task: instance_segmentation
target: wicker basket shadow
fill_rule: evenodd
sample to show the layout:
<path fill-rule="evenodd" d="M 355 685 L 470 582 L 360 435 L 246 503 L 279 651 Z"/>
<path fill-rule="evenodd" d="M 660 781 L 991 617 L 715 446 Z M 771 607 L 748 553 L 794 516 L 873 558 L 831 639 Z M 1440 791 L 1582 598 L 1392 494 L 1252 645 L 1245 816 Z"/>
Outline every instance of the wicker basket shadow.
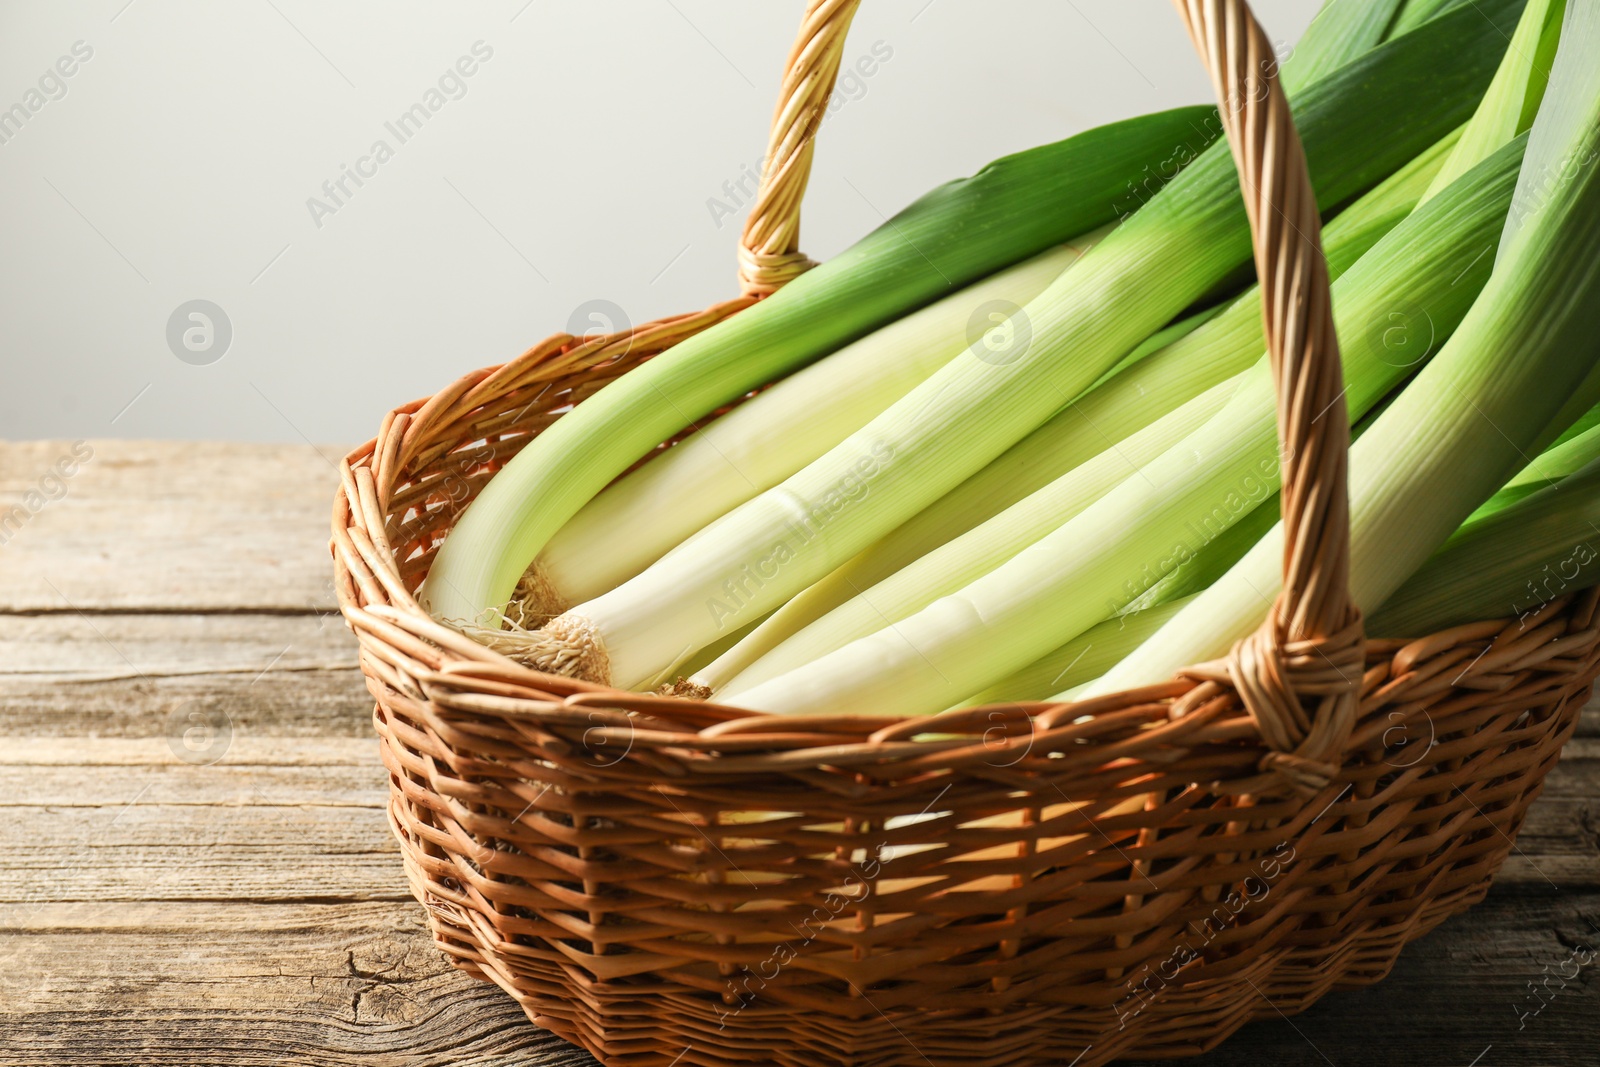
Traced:
<path fill-rule="evenodd" d="M 812 0 L 784 82 L 766 176 L 741 247 L 742 298 L 603 338 L 552 337 L 504 366 L 482 370 L 387 416 L 376 439 L 347 458 L 332 521 L 340 604 L 356 635 L 391 787 L 390 814 L 413 893 L 426 908 L 435 942 L 465 972 L 503 987 L 534 1020 L 611 1065 L 1098 1064 L 1123 1056 L 1179 1056 L 1209 1049 L 1253 1017 L 1300 1012 L 1328 992 L 1382 979 L 1405 944 L 1483 897 L 1600 671 L 1596 591 L 1552 601 L 1531 616 L 1471 625 L 1411 641 L 1367 641 L 1347 593 L 1346 418 L 1316 211 L 1297 137 L 1267 61 L 1272 49 L 1241 0 L 1178 3 L 1213 77 L 1252 223 L 1280 402 L 1287 542 L 1284 591 L 1259 632 L 1224 661 L 1194 667 L 1165 684 L 1082 703 L 998 705 L 915 719 L 765 716 L 690 700 L 626 693 L 526 669 L 429 619 L 414 599 L 442 537 L 485 481 L 561 413 L 631 367 L 747 306 L 805 268 L 796 223 L 815 133 L 857 0 Z"/>

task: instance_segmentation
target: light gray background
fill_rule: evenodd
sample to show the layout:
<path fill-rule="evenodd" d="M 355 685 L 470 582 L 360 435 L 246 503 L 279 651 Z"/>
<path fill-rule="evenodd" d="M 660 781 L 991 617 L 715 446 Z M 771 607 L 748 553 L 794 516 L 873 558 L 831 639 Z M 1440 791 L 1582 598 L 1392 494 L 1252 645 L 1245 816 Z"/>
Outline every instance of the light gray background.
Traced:
<path fill-rule="evenodd" d="M 781 67 L 803 10 L 802 0 L 505 0 L 445 3 L 303 0 L 97 0 L 78 3 L 9 1 L 0 9 L 0 110 L 16 105 L 79 40 L 94 52 L 0 149 L 0 363 L 0 436 L 355 441 L 371 437 L 388 408 L 436 390 L 465 370 L 505 360 L 566 324 L 586 300 L 610 299 L 635 322 L 700 308 L 736 292 L 734 250 L 744 211 L 716 222 L 708 202 L 761 158 Z M 1008 153 L 1121 117 L 1210 98 L 1208 85 L 1166 0 L 865 0 L 846 47 L 846 62 L 885 48 L 893 54 L 845 95 L 823 128 L 804 219 L 803 248 L 817 259 L 834 254 L 927 189 Z M 223 308 L 234 335 L 223 357 L 199 366 L 176 358 L 167 343 L 168 317 L 193 298 Z M 407 144 L 384 129 L 480 40 L 494 53 Z M 315 222 L 306 202 L 382 137 L 396 152 L 334 213 Z M 1277 43 L 1298 39 L 1318 0 L 1257 0 L 1256 10 Z"/>

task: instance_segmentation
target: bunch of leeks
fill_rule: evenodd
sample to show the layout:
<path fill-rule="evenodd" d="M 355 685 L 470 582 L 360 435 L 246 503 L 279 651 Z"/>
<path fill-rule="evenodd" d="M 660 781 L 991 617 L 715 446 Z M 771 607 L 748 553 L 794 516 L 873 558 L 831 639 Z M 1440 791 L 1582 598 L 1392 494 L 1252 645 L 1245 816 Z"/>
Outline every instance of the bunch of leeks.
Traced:
<path fill-rule="evenodd" d="M 1213 111 L 1189 109 L 1122 122 L 1011 157 L 927 195 L 836 259 L 604 387 L 546 430 L 487 485 L 440 549 L 423 590 L 430 611 L 531 665 L 627 689 L 669 689 L 770 712 L 911 715 L 976 703 L 1053 698 L 1149 683 L 1218 653 L 1257 625 L 1278 581 L 1276 404 L 1255 289 L 1240 285 L 1251 250 L 1236 174 Z M 1420 632 L 1472 618 L 1518 614 L 1558 577 L 1562 591 L 1593 582 L 1600 462 L 1600 246 L 1600 0 L 1330 0 L 1282 71 L 1321 207 L 1350 417 L 1360 431 L 1351 452 L 1352 593 L 1377 632 Z M 756 394 L 621 478 L 617 477 L 686 426 L 752 392 Z"/>

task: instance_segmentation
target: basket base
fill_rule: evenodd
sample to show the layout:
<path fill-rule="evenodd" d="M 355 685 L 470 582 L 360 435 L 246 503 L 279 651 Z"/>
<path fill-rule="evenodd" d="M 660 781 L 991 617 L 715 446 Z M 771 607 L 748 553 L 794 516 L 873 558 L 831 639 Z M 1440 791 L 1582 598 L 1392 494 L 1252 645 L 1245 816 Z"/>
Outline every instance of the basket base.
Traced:
<path fill-rule="evenodd" d="M 608 1067 L 745 1067 L 753 1062 L 788 1067 L 1033 1067 L 1045 1063 L 1095 1067 L 1123 1058 L 1180 1059 L 1210 1051 L 1252 1020 L 1300 1014 L 1331 991 L 1359 989 L 1388 976 L 1405 945 L 1482 900 L 1491 881 L 1483 881 L 1351 930 L 1338 942 L 1257 955 L 1250 964 L 1220 977 L 1171 986 L 1142 1003 L 1105 1006 L 1059 1003 L 1025 1003 L 985 1012 L 927 1012 L 912 1008 L 881 1010 L 864 996 L 860 1018 L 797 1013 L 786 1006 L 729 1007 L 656 987 L 590 983 L 576 996 L 571 971 L 560 967 L 540 968 L 522 960 L 516 977 L 496 969 L 443 929 L 438 942 L 463 972 L 498 985 L 517 1000 L 533 1023 L 584 1049 Z"/>
<path fill-rule="evenodd" d="M 1463 701 L 1467 722 L 1450 722 L 1441 749 L 1429 748 L 1410 772 L 1382 776 L 1412 804 L 1464 794 L 1448 747 L 1473 736 L 1494 746 L 1495 758 L 1479 760 L 1475 782 L 1494 790 L 1460 809 L 1423 808 L 1409 820 L 1373 820 L 1358 808 L 1343 818 L 1350 844 L 1307 851 L 1299 893 L 1233 916 L 1225 948 L 1184 961 L 1167 973 L 1168 947 L 1188 941 L 1187 926 L 1156 923 L 1145 945 L 1136 937 L 1124 943 L 1143 964 L 1114 971 L 1061 952 L 1046 931 L 1018 943 L 1014 984 L 998 976 L 954 987 L 938 977 L 961 960 L 923 958 L 925 963 L 863 989 L 831 981 L 815 989 L 786 984 L 782 996 L 728 1002 L 715 965 L 661 966 L 662 958 L 644 953 L 631 968 L 624 953 L 604 979 L 594 969 L 599 959 L 530 910 L 489 906 L 484 890 L 505 894 L 508 882 L 490 880 L 483 865 L 506 855 L 492 848 L 462 851 L 459 836 L 439 829 L 438 795 L 412 782 L 394 745 L 397 727 L 381 706 L 377 718 L 393 787 L 389 812 L 414 896 L 427 907 L 434 940 L 458 968 L 511 994 L 534 1023 L 587 1050 L 608 1067 L 733 1067 L 754 1062 L 789 1067 L 1018 1067 L 1048 1063 L 1090 1067 L 1123 1058 L 1179 1058 L 1208 1051 L 1253 1019 L 1301 1013 L 1331 991 L 1364 987 L 1386 977 L 1406 944 L 1483 899 L 1588 698 L 1595 667 L 1591 662 L 1530 702 L 1507 694 L 1488 711 Z M 1362 804 L 1383 805 L 1384 791 L 1369 783 Z M 1452 774 L 1434 786 L 1423 767 Z M 1365 869 L 1357 878 L 1331 874 Z M 1363 866 L 1358 858 L 1387 855 Z"/>

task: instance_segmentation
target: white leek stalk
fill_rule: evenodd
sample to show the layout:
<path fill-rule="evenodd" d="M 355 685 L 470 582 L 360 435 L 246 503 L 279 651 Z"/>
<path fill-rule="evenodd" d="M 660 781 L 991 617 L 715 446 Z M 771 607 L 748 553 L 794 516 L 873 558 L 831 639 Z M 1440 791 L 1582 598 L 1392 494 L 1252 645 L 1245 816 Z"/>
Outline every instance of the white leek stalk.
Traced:
<path fill-rule="evenodd" d="M 1066 701 L 1071 691 L 1099 677 L 1160 628 L 1194 597 L 1192 595 L 1122 614 L 1097 624 L 1039 660 L 960 702 L 957 706 L 974 706 L 1037 700 Z"/>
<path fill-rule="evenodd" d="M 1045 486 L 1058 477 L 1256 362 L 1264 343 L 1257 287 L 1252 287 L 1206 321 L 1185 320 L 1156 334 L 1098 385 L 958 487 L 782 605 L 751 634 L 690 679 L 713 692 L 722 692 L 730 680 L 787 640 L 860 593 Z M 1324 231 L 1330 278 L 1337 278 L 1412 211 L 1453 148 L 1461 130 L 1452 132 L 1338 215 Z"/>
<path fill-rule="evenodd" d="M 1103 229 L 1016 265 L 877 330 L 787 378 L 718 419 L 604 490 L 554 535 L 535 565 L 541 571 L 533 585 L 553 603 L 552 614 L 605 592 L 632 577 L 713 520 L 790 476 L 858 429 L 973 343 L 968 331 L 980 310 L 1022 306 L 1041 292 L 1100 238 Z"/>
<path fill-rule="evenodd" d="M 919 714 L 944 707 L 1028 664 L 1128 605 L 1122 587 L 1130 574 L 1151 585 L 1271 495 L 1277 488 L 1275 392 L 1263 358 L 1221 412 L 1200 429 L 1058 529 L 953 596 L 944 597 L 910 618 L 739 695 L 739 706 L 786 713 Z M 1346 399 L 1352 418 L 1358 417 L 1416 368 L 1386 344 L 1386 330 L 1372 328 L 1402 299 L 1416 302 L 1440 331 L 1459 323 L 1488 270 L 1487 255 L 1472 260 L 1502 224 L 1524 145 L 1520 139 L 1474 169 L 1390 233 L 1334 285 L 1334 318 L 1345 340 Z"/>
<path fill-rule="evenodd" d="M 1223 382 L 1060 477 L 981 524 L 907 565 L 804 628 L 714 693 L 737 704 L 740 693 L 760 683 L 804 665 L 848 643 L 896 623 L 943 596 L 958 591 L 1057 528 L 1201 426 L 1221 409 L 1240 383 L 1241 375 Z"/>
<path fill-rule="evenodd" d="M 1350 452 L 1351 594 L 1358 608 L 1368 612 L 1386 600 L 1471 511 L 1515 473 L 1552 419 L 1594 371 L 1600 318 L 1600 139 L 1600 1 L 1571 0 L 1546 99 L 1535 124 L 1492 278 L 1455 335 Z M 1104 693 L 1167 677 L 1186 664 L 1216 657 L 1260 622 L 1264 603 L 1280 588 L 1281 524 L 1223 578 L 1090 689 Z M 1600 397 L 1575 398 L 1589 407 Z"/>

